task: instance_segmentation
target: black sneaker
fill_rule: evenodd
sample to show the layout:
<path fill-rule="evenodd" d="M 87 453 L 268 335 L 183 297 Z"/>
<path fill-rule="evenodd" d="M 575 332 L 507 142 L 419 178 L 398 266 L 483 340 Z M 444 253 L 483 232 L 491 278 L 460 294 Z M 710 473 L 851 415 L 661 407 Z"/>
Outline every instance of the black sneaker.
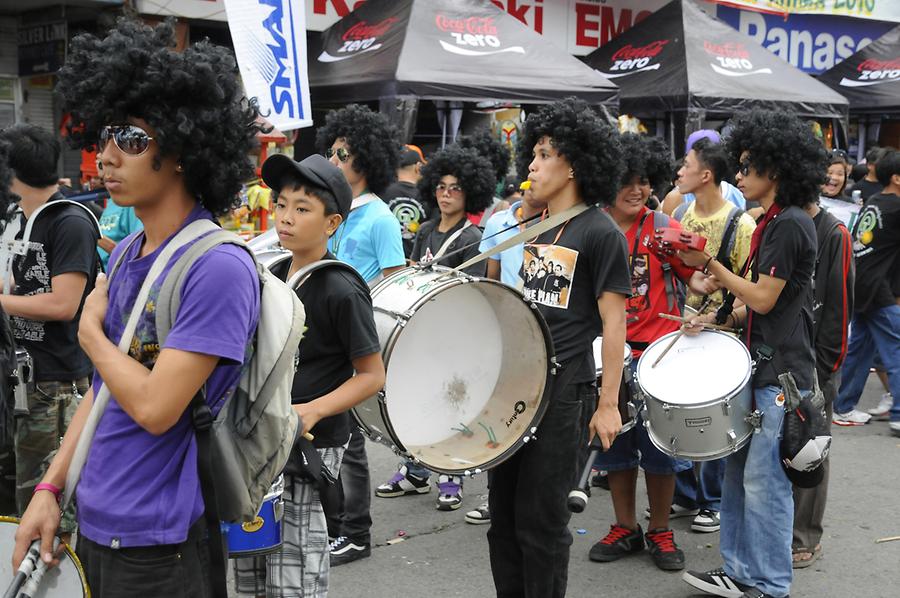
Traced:
<path fill-rule="evenodd" d="M 669 571 L 676 571 L 684 568 L 685 558 L 683 551 L 674 543 L 674 532 L 670 529 L 648 530 L 645 536 L 648 548 L 655 564 L 659 569 Z"/>
<path fill-rule="evenodd" d="M 608 478 L 605 472 L 599 472 L 591 477 L 591 486 L 600 488 L 609 491 L 610 489 Z"/>
<path fill-rule="evenodd" d="M 755 588 L 748 588 L 741 596 L 741 598 L 774 598 L 773 596 L 765 593 Z M 784 597 L 789 598 L 789 596 Z"/>
<path fill-rule="evenodd" d="M 589 550 L 589 559 L 596 562 L 611 562 L 629 554 L 642 551 L 645 546 L 642 531 L 639 525 L 636 530 L 631 530 L 614 523 L 607 535 Z"/>
<path fill-rule="evenodd" d="M 688 571 L 683 574 L 682 579 L 691 586 L 708 594 L 719 596 L 726 598 L 741 598 L 745 591 L 753 589 L 730 578 L 721 567 L 719 568 L 705 572 Z"/>
<path fill-rule="evenodd" d="M 330 566 L 335 567 L 357 560 L 371 556 L 371 547 L 369 543 L 354 540 L 345 536 L 340 536 L 333 541 L 329 546 L 330 558 Z"/>

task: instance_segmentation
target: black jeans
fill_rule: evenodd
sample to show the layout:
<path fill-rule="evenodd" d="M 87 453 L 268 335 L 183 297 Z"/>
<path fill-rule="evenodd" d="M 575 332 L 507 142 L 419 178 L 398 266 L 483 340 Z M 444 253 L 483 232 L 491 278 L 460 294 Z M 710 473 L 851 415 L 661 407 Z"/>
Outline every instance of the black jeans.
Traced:
<path fill-rule="evenodd" d="M 590 411 L 597 403 L 596 385 L 590 383 L 570 384 L 556 392 L 538 429 L 536 440 L 528 443 L 509 459 L 490 472 L 489 506 L 491 515 L 491 524 L 488 535 L 492 573 L 498 598 L 562 598 L 566 593 L 569 553 L 573 539 L 568 527 L 571 514 L 567 507 L 567 495 L 576 482 L 579 450 L 586 440 L 584 426 Z"/>
<path fill-rule="evenodd" d="M 357 427 L 353 426 L 350 441 L 342 459 L 338 484 L 340 512 L 333 512 L 328 509 L 325 510 L 328 526 L 328 532 L 330 537 L 346 536 L 358 542 L 370 543 L 372 522 L 370 509 L 371 505 L 371 485 L 365 443 L 365 436 Z"/>
<path fill-rule="evenodd" d="M 132 598 L 138 597 L 195 598 L 210 598 L 210 560 L 206 536 L 205 520 L 201 517 L 199 521 L 193 525 L 185 542 L 181 544 L 176 544 L 114 549 L 96 543 L 82 536 L 78 537 L 76 551 L 84 569 L 91 594 L 94 598 Z"/>

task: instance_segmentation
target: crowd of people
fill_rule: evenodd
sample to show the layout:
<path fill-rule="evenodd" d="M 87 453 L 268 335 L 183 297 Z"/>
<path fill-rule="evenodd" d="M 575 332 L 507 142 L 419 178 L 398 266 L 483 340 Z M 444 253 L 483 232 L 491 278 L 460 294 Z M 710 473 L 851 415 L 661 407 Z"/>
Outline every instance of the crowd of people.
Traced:
<path fill-rule="evenodd" d="M 281 281 L 324 259 L 353 267 L 320 267 L 296 290 L 307 319 L 290 396 L 326 481 L 305 474 L 309 453 L 293 454 L 284 473 L 283 545 L 267 555 L 234 559 L 236 592 L 252 596 L 326 596 L 330 569 L 371 555 L 372 489 L 364 436 L 348 411 L 383 388 L 386 376 L 369 287 L 409 265 L 466 266 L 464 275 L 494 279 L 520 290 L 546 320 L 559 368 L 536 437 L 488 472 L 489 500 L 464 515 L 469 524 L 486 524 L 491 570 L 498 597 L 564 597 L 572 539 L 566 499 L 593 443 L 600 448 L 593 484 L 609 488 L 615 520 L 589 551 L 589 559 L 606 564 L 645 550 L 660 570 L 683 570 L 686 565 L 669 520 L 690 515 L 694 532 L 720 534 L 721 568 L 684 572 L 683 581 L 709 595 L 750 598 L 788 597 L 794 568 L 809 566 L 819 557 L 828 483 L 826 453 L 815 465 L 817 483 L 809 484 L 784 462 L 786 386 L 823 398 L 827 421 L 854 426 L 882 416 L 900 434 L 900 151 L 878 147 L 867 154 L 866 172 L 847 194 L 850 166 L 842 152 L 827 152 L 805 121 L 789 113 L 755 110 L 735 116 L 726 136 L 699 130 L 677 152 L 658 138 L 620 133 L 585 102 L 571 98 L 538 108 L 524 121 L 515 157 L 485 129 L 426 156 L 417 146 L 403 145 L 388 118 L 357 104 L 330 112 L 315 134 L 318 153 L 299 160 L 275 154 L 262 165 L 262 178 L 272 193 L 279 246 L 291 256 L 271 268 Z M 0 304 L 17 347 L 27 351 L 35 367 L 25 402 L 6 418 L 0 464 L 2 512 L 21 516 L 13 559 L 18 566 L 32 541 L 40 540 L 41 560 L 53 563 L 52 537 L 73 538 L 93 596 L 108 598 L 133 594 L 215 596 L 225 579 L 215 579 L 190 408 L 197 396 L 215 412 L 233 394 L 252 347 L 262 300 L 255 257 L 236 245 L 217 245 L 192 264 L 177 315 L 162 343 L 154 310 L 169 269 L 188 244 L 157 270 L 156 258 L 192 223 L 226 215 L 254 169 L 249 158 L 259 126 L 257 104 L 242 97 L 233 55 L 205 41 L 175 53 L 171 23 L 152 28 L 124 20 L 104 38 L 84 35 L 74 38 L 57 89 L 72 120 L 68 139 L 80 148 L 96 148 L 101 175 L 111 200 L 100 221 L 59 193 L 57 167 L 61 146 L 53 134 L 28 123 L 0 130 L 0 196 L 5 240 L 24 239 L 28 251 L 11 259 Z M 747 444 L 726 458 L 694 463 L 658 449 L 642 422 L 621 433 L 620 388 L 630 374 L 622 356 L 628 346 L 635 361 L 658 339 L 673 332 L 695 335 L 712 323 L 738 330 L 757 365 L 750 382 L 760 425 Z M 429 494 L 434 473 L 412 458 L 373 491 L 379 500 Z M 76 489 L 65 487 L 76 448 L 101 387 L 113 396 L 97 425 Z M 885 399 L 871 415 L 855 409 L 872 366 L 877 359 L 884 373 Z M 462 505 L 463 478 L 438 472 L 435 508 L 452 512 Z M 539 221 L 565 215 L 565 222 L 486 258 L 482 255 Z M 668 229 L 703 236 L 705 249 L 667 250 L 656 236 Z M 820 196 L 859 206 L 854 222 L 843 222 L 824 208 Z M 649 505 L 645 532 L 636 509 L 639 469 L 644 469 Z M 149 295 L 132 326 L 125 326 L 147 278 Z M 592 345 L 602 335 L 602 378 Z M 74 492 L 76 502 L 60 506 L 62 492 Z M 116 345 L 134 333 L 127 354 Z"/>

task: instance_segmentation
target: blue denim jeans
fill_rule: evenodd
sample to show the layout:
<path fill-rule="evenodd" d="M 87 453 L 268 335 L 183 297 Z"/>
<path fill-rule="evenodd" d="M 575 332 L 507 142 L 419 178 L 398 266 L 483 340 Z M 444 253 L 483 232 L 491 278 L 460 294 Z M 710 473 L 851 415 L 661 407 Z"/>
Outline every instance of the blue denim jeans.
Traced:
<path fill-rule="evenodd" d="M 791 549 L 794 505 L 791 484 L 782 468 L 780 457 L 780 446 L 784 417 L 783 407 L 776 404 L 776 399 L 782 390 L 777 385 L 753 389 L 756 408 L 763 413 L 761 429 L 752 435 L 750 442 L 739 451 L 727 458 L 721 505 L 720 549 L 726 573 L 738 582 L 752 586 L 777 598 L 788 596 L 792 577 L 792 560 Z"/>
<path fill-rule="evenodd" d="M 851 331 L 847 355 L 841 370 L 841 385 L 834 406 L 834 412 L 844 414 L 855 408 L 862 393 L 875 357 L 876 349 L 884 365 L 888 378 L 891 393 L 894 400 L 890 415 L 891 422 L 900 421 L 900 306 L 896 304 L 865 313 L 854 314 L 851 324 Z"/>
<path fill-rule="evenodd" d="M 721 502 L 722 486 L 726 462 L 726 458 L 709 461 L 697 462 L 695 467 L 679 472 L 676 476 L 676 485 L 673 503 L 691 509 L 706 509 L 718 512 L 721 508 Z"/>

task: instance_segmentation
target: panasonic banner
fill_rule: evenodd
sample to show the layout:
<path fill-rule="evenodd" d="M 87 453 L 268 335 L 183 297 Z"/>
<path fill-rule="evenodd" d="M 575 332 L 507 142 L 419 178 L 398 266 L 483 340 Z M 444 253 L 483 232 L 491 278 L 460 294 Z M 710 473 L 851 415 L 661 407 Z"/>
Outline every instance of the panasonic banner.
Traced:
<path fill-rule="evenodd" d="M 255 97 L 259 103 L 261 114 L 281 132 L 313 125 L 309 95 L 306 38 L 306 9 L 302 0 L 225 0 L 227 19 L 247 97 Z"/>

